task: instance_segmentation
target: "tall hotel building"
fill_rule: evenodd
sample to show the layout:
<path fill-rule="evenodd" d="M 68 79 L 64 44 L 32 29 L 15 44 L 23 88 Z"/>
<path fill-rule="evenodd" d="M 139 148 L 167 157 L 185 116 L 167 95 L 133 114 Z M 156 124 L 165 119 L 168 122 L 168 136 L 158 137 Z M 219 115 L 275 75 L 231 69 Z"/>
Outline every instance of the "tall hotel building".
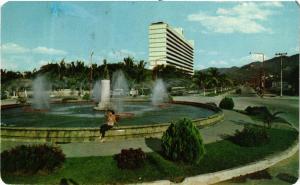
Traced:
<path fill-rule="evenodd" d="M 149 27 L 149 55 L 150 69 L 153 69 L 157 65 L 171 65 L 184 71 L 189 74 L 193 75 L 194 71 L 193 72 L 194 60 L 194 41 L 185 39 L 183 33 L 183 28 L 174 28 L 170 27 L 167 23 L 161 22 L 156 23 L 152 23 Z"/>

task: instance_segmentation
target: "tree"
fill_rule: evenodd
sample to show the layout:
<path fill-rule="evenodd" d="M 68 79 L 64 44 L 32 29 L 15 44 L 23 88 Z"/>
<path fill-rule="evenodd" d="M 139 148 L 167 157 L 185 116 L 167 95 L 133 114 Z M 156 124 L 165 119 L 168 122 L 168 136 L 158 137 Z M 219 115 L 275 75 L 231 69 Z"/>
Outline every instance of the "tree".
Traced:
<path fill-rule="evenodd" d="M 141 82 L 145 81 L 146 77 L 146 72 L 145 65 L 146 67 L 146 62 L 145 62 L 142 60 L 138 63 L 137 68 L 137 74 L 136 79 L 137 83 L 141 83 Z"/>
<path fill-rule="evenodd" d="M 103 63 L 104 67 L 104 79 L 109 80 L 110 76 L 109 78 L 109 72 L 107 66 L 106 59 L 104 59 L 104 65 Z"/>
<path fill-rule="evenodd" d="M 266 126 L 267 125 L 270 129 L 272 125 L 276 120 L 283 120 L 282 123 L 286 124 L 292 127 L 298 131 L 298 127 L 297 129 L 293 124 L 288 122 L 282 119 L 284 118 L 281 117 L 277 115 L 282 114 L 286 112 L 278 111 L 272 113 L 269 109 L 261 109 L 260 112 L 261 117 L 260 115 L 260 117 Z"/>
<path fill-rule="evenodd" d="M 215 89 L 214 91 L 215 95 L 217 92 L 217 88 L 219 84 L 220 76 L 220 74 L 217 68 L 209 68 L 208 73 L 208 84 Z"/>
<path fill-rule="evenodd" d="M 205 97 L 206 86 L 207 88 L 208 82 L 208 76 L 205 72 L 197 71 L 195 74 L 193 79 L 195 83 L 196 83 L 199 88 L 199 89 L 203 89 L 203 94 Z"/>

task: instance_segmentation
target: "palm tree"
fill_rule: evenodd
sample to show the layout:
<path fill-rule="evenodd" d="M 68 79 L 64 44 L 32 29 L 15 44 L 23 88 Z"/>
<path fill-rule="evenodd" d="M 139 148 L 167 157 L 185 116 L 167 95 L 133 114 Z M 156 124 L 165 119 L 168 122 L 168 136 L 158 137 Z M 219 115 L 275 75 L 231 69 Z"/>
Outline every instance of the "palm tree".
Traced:
<path fill-rule="evenodd" d="M 273 121 L 277 120 L 282 118 L 277 115 L 281 114 L 285 112 L 279 111 L 272 113 L 267 109 L 265 109 L 267 110 L 263 112 L 262 118 L 264 123 L 270 128 L 271 128 L 271 125 L 275 122 Z"/>
<path fill-rule="evenodd" d="M 208 73 L 209 78 L 208 79 L 208 84 L 212 86 L 213 88 L 214 86 L 214 92 L 216 95 L 217 91 L 217 86 L 219 85 L 220 75 L 220 74 L 217 68 L 209 68 Z"/>
<path fill-rule="evenodd" d="M 223 87 L 227 88 L 228 86 L 232 86 L 233 82 L 231 79 L 230 80 L 226 74 L 221 74 L 219 77 L 219 82 L 221 83 L 219 83 L 221 87 L 221 93 L 223 91 Z"/>
<path fill-rule="evenodd" d="M 274 121 L 279 120 L 284 118 L 281 117 L 277 115 L 282 114 L 286 112 L 278 111 L 272 113 L 269 109 L 264 109 L 266 110 L 262 110 L 261 113 L 262 117 L 261 115 L 262 120 L 265 124 L 266 125 L 270 128 L 271 128 L 271 127 L 274 122 Z M 293 125 L 294 124 L 287 122 L 289 121 L 282 121 L 282 123 L 286 124 L 294 128 L 294 129 L 298 131 L 298 128 Z"/>
<path fill-rule="evenodd" d="M 199 89 L 203 89 L 203 94 L 205 97 L 206 91 L 205 93 L 206 89 L 206 88 L 208 84 L 208 75 L 206 73 L 199 71 L 197 71 L 194 76 L 194 82 L 198 85 Z"/>
<path fill-rule="evenodd" d="M 145 62 L 142 60 L 138 63 L 137 68 L 136 81 L 139 83 L 144 81 L 146 77 L 146 69 L 145 71 L 146 62 Z"/>

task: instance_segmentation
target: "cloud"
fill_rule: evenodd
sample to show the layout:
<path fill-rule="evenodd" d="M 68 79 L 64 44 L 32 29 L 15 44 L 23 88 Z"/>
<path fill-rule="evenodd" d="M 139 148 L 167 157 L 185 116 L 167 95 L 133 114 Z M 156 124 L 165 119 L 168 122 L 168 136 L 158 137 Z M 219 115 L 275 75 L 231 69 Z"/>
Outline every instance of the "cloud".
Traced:
<path fill-rule="evenodd" d="M 17 44 L 13 43 L 5 43 L 7 44 L 2 44 L 1 48 L 1 52 L 7 54 L 5 53 L 10 54 L 22 54 L 30 51 L 30 49 L 28 49 Z"/>
<path fill-rule="evenodd" d="M 264 26 L 263 22 L 267 20 L 267 19 L 276 12 L 272 8 L 278 8 L 282 6 L 282 4 L 278 2 L 276 3 L 261 3 L 245 2 L 237 5 L 231 8 L 218 8 L 213 16 L 205 12 L 201 12 L 188 15 L 187 19 L 190 21 L 197 22 L 204 26 L 207 30 L 219 33 L 236 33 L 234 32 L 244 33 L 248 34 L 255 33 L 267 32 L 272 33 L 272 31 Z"/>
<path fill-rule="evenodd" d="M 299 53 L 300 51 L 299 46 L 295 46 L 297 47 L 290 48 L 289 51 L 291 53 Z"/>
<path fill-rule="evenodd" d="M 65 51 L 56 49 L 50 48 L 40 46 L 38 47 L 37 47 L 33 49 L 32 50 L 33 53 L 41 54 L 52 55 L 65 55 L 68 53 L 66 52 Z"/>
<path fill-rule="evenodd" d="M 197 51 L 201 54 L 212 55 L 219 55 L 219 52 L 217 51 L 210 51 L 202 49 L 200 49 Z"/>
<path fill-rule="evenodd" d="M 227 67 L 229 65 L 226 61 L 222 60 L 217 61 L 213 60 L 214 61 L 210 61 L 210 65 L 214 67 Z"/>
<path fill-rule="evenodd" d="M 250 63 L 253 62 L 262 62 L 263 60 L 263 59 L 262 55 L 258 54 L 250 54 L 252 55 L 248 54 L 250 55 L 243 56 L 239 58 L 232 58 L 228 60 L 230 65 L 231 66 L 235 66 L 239 67 Z M 264 60 L 268 60 L 269 58 L 266 54 L 264 57 Z"/>
<path fill-rule="evenodd" d="M 36 54 L 53 55 L 65 55 L 68 53 L 65 51 L 52 48 L 48 48 L 43 46 L 39 46 L 35 48 L 32 49 L 24 47 L 15 43 L 6 43 L 1 46 L 1 53 L 5 55 L 8 54 L 27 54 L 31 52 Z"/>

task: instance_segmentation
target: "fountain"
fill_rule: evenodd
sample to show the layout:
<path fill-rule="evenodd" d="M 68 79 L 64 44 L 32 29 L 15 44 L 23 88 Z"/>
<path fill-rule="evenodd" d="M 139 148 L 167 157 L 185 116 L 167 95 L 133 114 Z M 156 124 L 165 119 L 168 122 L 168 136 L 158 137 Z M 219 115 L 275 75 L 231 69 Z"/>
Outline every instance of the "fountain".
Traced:
<path fill-rule="evenodd" d="M 164 83 L 162 79 L 157 79 L 155 82 L 152 94 L 152 96 L 151 100 L 153 105 L 156 106 L 162 106 L 166 105 L 164 103 L 168 101 L 168 96 L 166 88 Z"/>
<path fill-rule="evenodd" d="M 127 80 L 123 72 L 124 71 L 119 70 L 115 72 L 114 71 L 112 79 L 113 87 L 112 95 L 113 109 L 117 112 L 123 112 L 124 109 L 123 108 L 124 104 L 123 99 L 128 93 L 129 90 Z"/>
<path fill-rule="evenodd" d="M 99 79 L 94 85 L 92 91 L 92 97 L 95 102 L 100 102 L 101 96 L 101 82 Z"/>
<path fill-rule="evenodd" d="M 105 79 L 101 80 L 101 98 L 99 103 L 97 107 L 94 107 L 95 110 L 101 110 L 101 111 L 105 110 L 112 109 L 112 105 L 110 99 L 110 86 L 109 73 L 107 67 L 106 62 L 104 62 L 105 67 L 104 68 L 104 78 Z"/>
<path fill-rule="evenodd" d="M 25 106 L 24 111 L 32 112 L 44 112 L 48 111 L 50 107 L 49 104 L 49 94 L 47 91 L 48 86 L 46 81 L 44 77 L 42 76 L 40 76 L 33 80 L 33 92 L 32 107 L 26 107 Z"/>

